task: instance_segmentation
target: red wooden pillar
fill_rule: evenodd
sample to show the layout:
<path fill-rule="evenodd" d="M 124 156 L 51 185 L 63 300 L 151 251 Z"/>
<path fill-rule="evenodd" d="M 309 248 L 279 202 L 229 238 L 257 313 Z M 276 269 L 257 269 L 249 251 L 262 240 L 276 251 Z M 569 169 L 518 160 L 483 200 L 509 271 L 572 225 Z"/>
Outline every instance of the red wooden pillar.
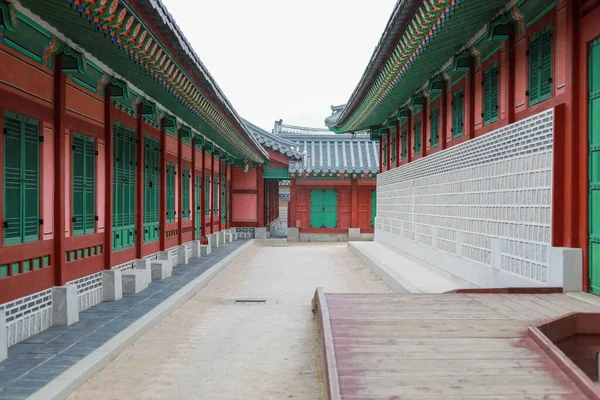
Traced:
<path fill-rule="evenodd" d="M 295 179 L 291 179 L 290 184 L 290 199 L 288 203 L 288 227 L 296 227 L 296 214 L 295 210 L 296 198 L 296 184 Z"/>
<path fill-rule="evenodd" d="M 111 96 L 111 88 L 110 84 L 105 87 L 104 110 L 105 156 L 105 222 L 104 243 L 105 269 L 109 270 L 112 266 L 112 256 L 113 214 L 113 196 L 114 190 L 113 179 L 114 157 L 113 128 L 112 116 L 113 104 Z"/>
<path fill-rule="evenodd" d="M 440 99 L 440 103 L 438 115 L 440 120 L 438 132 L 438 138 L 440 142 L 440 150 L 445 150 L 447 147 L 447 123 L 448 125 L 447 110 L 448 104 L 447 99 L 448 95 L 449 85 L 445 80 L 444 83 L 444 87 L 442 91 Z"/>
<path fill-rule="evenodd" d="M 386 129 L 387 133 L 386 137 L 387 143 L 386 147 L 387 149 L 386 160 L 387 170 L 388 170 L 392 169 L 391 162 L 391 152 L 392 154 L 391 147 L 391 130 L 388 128 Z"/>
<path fill-rule="evenodd" d="M 358 179 L 351 178 L 351 221 L 350 228 L 358 228 Z"/>
<path fill-rule="evenodd" d="M 421 118 L 422 121 L 421 126 L 421 154 L 424 158 L 427 154 L 428 145 L 430 145 L 427 140 L 428 134 L 430 130 L 429 109 L 428 111 L 429 103 L 427 97 L 423 96 L 424 101 L 421 112 L 422 113 Z"/>
<path fill-rule="evenodd" d="M 383 140 L 380 136 L 379 141 L 379 171 L 382 172 L 383 172 Z"/>
<path fill-rule="evenodd" d="M 196 149 L 195 142 L 196 144 L 196 138 L 193 133 L 191 144 L 192 149 L 192 153 L 191 180 L 192 180 L 191 185 L 192 191 L 191 196 L 192 208 L 191 206 L 192 212 L 191 219 L 192 223 L 193 241 L 197 239 L 196 230 L 198 222 L 196 219 L 196 173 L 196 164 L 197 160 Z"/>
<path fill-rule="evenodd" d="M 162 251 L 166 250 L 165 240 L 166 230 L 166 184 L 166 139 L 167 141 L 165 122 L 164 118 L 161 122 L 160 141 L 160 196 L 159 206 L 160 224 L 160 248 Z"/>
<path fill-rule="evenodd" d="M 230 176 L 229 179 L 229 188 L 230 188 L 228 192 L 228 211 L 227 228 L 231 228 L 232 212 L 232 203 L 233 181 L 233 166 L 228 166 L 227 171 L 228 176 Z"/>
<path fill-rule="evenodd" d="M 467 72 L 465 87 L 464 93 L 466 94 L 466 100 L 465 127 L 466 132 L 467 140 L 473 139 L 475 136 L 475 62 L 473 57 L 471 57 L 470 66 Z"/>
<path fill-rule="evenodd" d="M 507 124 L 513 123 L 515 119 L 515 63 L 515 35 L 514 26 L 509 31 L 509 38 L 504 42 L 500 62 L 500 77 L 501 81 L 500 86 L 500 107 L 501 105 L 500 119 L 504 120 Z"/>
<path fill-rule="evenodd" d="M 401 148 L 401 123 L 399 119 L 397 119 L 396 122 L 396 167 L 400 166 L 400 163 L 402 159 Z"/>
<path fill-rule="evenodd" d="M 412 138 L 414 130 L 413 123 L 413 113 L 411 109 L 409 109 L 407 113 L 408 113 L 407 130 L 408 130 L 407 135 L 407 162 L 411 162 L 413 157 L 412 156 L 413 151 L 412 150 L 412 142 L 413 142 Z"/>
<path fill-rule="evenodd" d="M 265 199 L 264 178 L 263 180 L 264 174 L 263 167 L 257 167 L 257 205 L 258 211 L 257 209 L 258 222 L 257 227 L 265 227 Z"/>
<path fill-rule="evenodd" d="M 62 286 L 65 282 L 64 274 L 65 262 L 65 238 L 66 224 L 65 220 L 66 216 L 65 204 L 66 198 L 66 184 L 65 180 L 66 162 L 66 146 L 65 130 L 66 108 L 66 77 L 62 70 L 63 62 L 63 55 L 61 54 L 55 57 L 55 69 L 53 85 L 54 123 L 54 128 L 55 132 L 54 137 L 54 173 L 55 189 L 54 210 L 55 232 L 54 236 L 55 246 L 54 268 L 55 270 L 55 286 Z M 109 246 L 105 246 L 105 252 L 110 253 Z"/>
<path fill-rule="evenodd" d="M 206 201 L 208 201 L 206 198 L 206 174 L 205 157 L 206 157 L 204 145 L 200 147 L 201 155 L 201 163 L 202 167 L 201 174 L 201 189 L 200 193 L 201 197 L 201 210 L 200 214 L 201 218 L 201 236 L 206 236 L 207 232 L 206 231 Z"/>
<path fill-rule="evenodd" d="M 137 148 L 137 153 L 136 188 L 136 204 L 137 212 L 135 213 L 136 217 L 136 226 L 137 226 L 135 239 L 136 243 L 136 258 L 142 258 L 142 251 L 144 227 L 144 176 L 145 168 L 144 151 L 142 106 L 140 103 L 137 110 L 136 132 Z"/>
<path fill-rule="evenodd" d="M 183 210 L 184 207 L 183 202 L 183 185 L 182 146 L 183 141 L 182 140 L 183 131 L 180 128 L 177 133 L 178 143 L 178 151 L 177 158 L 178 162 L 177 171 L 178 178 L 179 204 L 175 208 L 179 210 L 178 223 L 177 227 L 178 235 L 178 245 L 182 245 L 182 232 Z"/>
<path fill-rule="evenodd" d="M 223 230 L 222 221 L 223 206 L 222 201 L 222 197 L 224 193 L 226 182 L 223 182 L 223 176 L 224 178 L 223 171 L 223 166 L 222 155 L 219 159 L 219 178 L 220 176 L 219 183 L 219 195 L 218 202 L 219 206 L 218 208 L 219 210 L 218 219 L 217 223 L 219 227 L 219 231 Z"/>
<path fill-rule="evenodd" d="M 211 180 L 210 184 L 211 200 L 212 204 L 209 204 L 210 216 L 210 234 L 214 233 L 214 209 L 213 209 L 215 202 L 215 184 L 214 186 L 215 178 L 215 154 L 214 156 L 215 149 L 211 153 Z"/>

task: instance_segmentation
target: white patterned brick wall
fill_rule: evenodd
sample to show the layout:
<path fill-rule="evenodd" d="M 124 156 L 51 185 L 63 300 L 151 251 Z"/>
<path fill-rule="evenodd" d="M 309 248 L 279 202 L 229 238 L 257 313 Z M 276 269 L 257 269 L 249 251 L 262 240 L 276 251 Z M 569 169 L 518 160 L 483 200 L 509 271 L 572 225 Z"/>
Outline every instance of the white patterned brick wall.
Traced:
<path fill-rule="evenodd" d="M 6 314 L 7 329 L 8 337 L 8 347 L 15 344 L 47 329 L 52 325 L 52 290 L 48 289 L 43 291 L 8 302 L 0 305 L 0 310 L 4 310 Z"/>
<path fill-rule="evenodd" d="M 99 304 L 102 300 L 103 295 L 102 290 L 102 272 L 98 272 L 67 283 L 77 285 L 78 307 L 80 312 Z"/>
<path fill-rule="evenodd" d="M 547 282 L 548 251 L 551 241 L 551 208 L 553 121 L 553 110 L 549 110 L 522 121 L 378 175 L 376 229 L 407 240 L 527 278 L 542 282 Z"/>

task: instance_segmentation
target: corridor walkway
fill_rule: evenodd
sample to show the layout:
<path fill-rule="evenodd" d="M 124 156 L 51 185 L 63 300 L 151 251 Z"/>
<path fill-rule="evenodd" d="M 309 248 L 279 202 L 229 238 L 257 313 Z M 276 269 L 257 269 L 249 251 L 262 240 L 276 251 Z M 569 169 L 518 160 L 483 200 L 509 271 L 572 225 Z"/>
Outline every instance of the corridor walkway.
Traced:
<path fill-rule="evenodd" d="M 309 244 L 270 246 L 256 244 L 230 265 L 185 305 L 163 321 L 73 394 L 70 399 L 113 399 L 120 398 L 169 399 L 320 399 L 323 393 L 317 335 L 310 303 L 316 287 L 323 287 L 326 292 L 354 292 L 391 293 L 390 289 L 349 251 L 345 244 Z M 231 304 L 233 299 L 267 299 L 267 305 Z"/>

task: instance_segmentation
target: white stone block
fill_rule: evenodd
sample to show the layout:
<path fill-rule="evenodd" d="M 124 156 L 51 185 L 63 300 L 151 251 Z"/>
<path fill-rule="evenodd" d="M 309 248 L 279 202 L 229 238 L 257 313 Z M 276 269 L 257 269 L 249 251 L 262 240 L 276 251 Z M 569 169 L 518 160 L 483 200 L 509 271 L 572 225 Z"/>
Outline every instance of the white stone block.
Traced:
<path fill-rule="evenodd" d="M 299 242 L 300 235 L 299 234 L 299 228 L 295 227 L 289 227 L 287 230 L 287 241 L 290 242 Z"/>
<path fill-rule="evenodd" d="M 348 236 L 349 240 L 360 240 L 361 238 L 361 232 L 360 228 L 348 228 Z"/>
<path fill-rule="evenodd" d="M 122 286 L 122 274 L 121 270 L 117 269 L 109 270 L 102 271 L 102 286 L 103 296 L 102 301 L 117 301 L 121 299 L 123 295 Z"/>
<path fill-rule="evenodd" d="M 213 233 L 214 234 L 208 234 L 207 237 L 209 245 L 212 247 L 219 248 L 218 237 L 217 235 Z"/>
<path fill-rule="evenodd" d="M 191 242 L 192 250 L 192 258 L 196 258 L 201 257 L 201 242 L 197 240 L 195 240 Z"/>
<path fill-rule="evenodd" d="M 212 251 L 212 247 L 209 243 L 208 245 L 201 245 L 200 248 L 200 252 L 202 257 L 208 256 Z"/>
<path fill-rule="evenodd" d="M 166 279 L 172 275 L 173 265 L 171 260 L 151 260 L 152 280 L 154 281 Z"/>
<path fill-rule="evenodd" d="M 180 245 L 182 246 L 178 246 L 178 265 L 187 265 L 189 262 L 189 258 L 187 250 L 185 245 Z"/>
<path fill-rule="evenodd" d="M 178 264 L 178 256 L 174 258 L 172 257 L 169 251 L 163 251 L 159 253 L 158 259 L 161 260 L 171 260 L 171 261 L 173 264 L 173 266 L 177 266 Z"/>
<path fill-rule="evenodd" d="M 79 321 L 79 313 L 77 291 L 77 286 L 74 284 L 68 284 L 66 285 L 52 288 L 52 326 L 69 326 Z"/>
<path fill-rule="evenodd" d="M 0 362 L 8 358 L 8 336 L 7 331 L 5 311 L 0 309 Z"/>
<path fill-rule="evenodd" d="M 255 228 L 255 239 L 267 239 L 267 230 L 265 227 L 261 227 L 259 228 Z"/>
<path fill-rule="evenodd" d="M 582 291 L 583 275 L 583 254 L 581 249 L 575 248 L 548 247 L 548 277 L 547 284 L 551 287 L 562 287 L 565 292 L 578 292 Z"/>
<path fill-rule="evenodd" d="M 143 271 L 143 276 L 146 282 L 145 285 L 146 288 L 151 282 L 152 280 L 152 275 L 151 271 L 150 260 L 143 258 L 145 259 L 139 259 L 134 261 L 133 267 L 134 269 Z"/>
<path fill-rule="evenodd" d="M 147 288 L 148 284 L 146 273 L 146 271 L 142 269 L 130 269 L 122 272 L 122 281 L 123 293 L 128 294 L 134 294 L 138 293 Z"/>
<path fill-rule="evenodd" d="M 220 244 L 224 244 L 226 243 L 225 238 L 225 231 L 223 230 L 224 231 L 217 232 L 218 240 Z"/>
<path fill-rule="evenodd" d="M 502 242 L 500 238 L 496 238 L 492 237 L 491 240 L 491 264 L 493 269 L 501 270 L 502 262 Z"/>

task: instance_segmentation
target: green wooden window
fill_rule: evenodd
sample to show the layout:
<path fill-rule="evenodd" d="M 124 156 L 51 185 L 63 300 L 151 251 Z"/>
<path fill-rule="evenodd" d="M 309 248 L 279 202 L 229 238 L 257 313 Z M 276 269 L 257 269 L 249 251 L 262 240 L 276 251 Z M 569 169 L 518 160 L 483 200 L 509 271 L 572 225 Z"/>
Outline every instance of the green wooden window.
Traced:
<path fill-rule="evenodd" d="M 483 84 L 484 98 L 484 125 L 486 125 L 498 121 L 498 105 L 499 97 L 498 84 L 499 86 L 498 77 L 498 67 L 495 65 L 485 71 Z"/>
<path fill-rule="evenodd" d="M 95 233 L 95 164 L 96 158 L 95 139 L 92 137 L 74 133 L 72 140 L 72 230 L 73 235 L 85 235 Z"/>
<path fill-rule="evenodd" d="M 211 208 L 210 209 L 211 201 L 211 185 L 210 176 L 205 176 L 205 216 L 210 216 Z"/>
<path fill-rule="evenodd" d="M 597 39 L 589 45 L 589 85 L 588 89 L 589 113 L 588 117 L 589 159 L 589 206 L 588 210 L 589 214 L 589 266 L 590 288 L 593 294 L 600 294 L 600 39 Z"/>
<path fill-rule="evenodd" d="M 402 148 L 401 149 L 401 154 L 402 160 L 406 160 L 407 159 L 408 147 L 408 135 L 407 130 L 403 130 L 401 135 L 401 139 L 402 143 L 401 144 Z"/>
<path fill-rule="evenodd" d="M 415 120 L 414 127 L 414 153 L 416 154 L 420 154 L 421 150 L 421 134 L 422 122 L 420 118 L 419 120 Z"/>
<path fill-rule="evenodd" d="M 337 209 L 338 195 L 336 190 L 312 190 L 310 197 L 310 226 L 313 228 L 337 228 Z"/>
<path fill-rule="evenodd" d="M 195 216 L 195 227 L 194 225 L 195 233 L 195 239 L 201 236 L 202 229 L 201 228 L 201 176 L 196 176 L 194 180 L 195 200 L 194 208 Z"/>
<path fill-rule="evenodd" d="M 191 212 L 189 204 L 190 204 L 190 169 L 182 169 L 182 193 L 181 210 L 183 220 L 189 220 L 191 217 Z"/>
<path fill-rule="evenodd" d="M 40 145 L 39 132 L 40 126 L 39 121 L 12 113 L 6 112 L 4 116 L 4 245 L 30 242 L 39 240 L 39 192 L 40 158 L 39 149 Z"/>
<path fill-rule="evenodd" d="M 372 227 L 375 227 L 376 211 L 377 205 L 377 201 L 376 190 L 373 190 L 372 192 L 371 207 L 371 223 Z"/>
<path fill-rule="evenodd" d="M 166 186 L 166 213 L 167 223 L 171 223 L 175 221 L 175 177 L 176 173 L 175 168 L 175 164 L 171 163 L 167 163 L 166 172 L 167 185 Z"/>
<path fill-rule="evenodd" d="M 159 216 L 160 188 L 160 150 L 159 141 L 153 137 L 146 136 L 144 140 L 144 209 L 144 242 L 148 243 L 153 242 L 159 239 L 159 232 L 160 220 Z"/>
<path fill-rule="evenodd" d="M 461 89 L 456 91 L 453 95 L 452 108 L 452 134 L 453 138 L 458 138 L 462 136 L 464 132 L 464 93 L 463 89 Z"/>
<path fill-rule="evenodd" d="M 114 154 L 113 159 L 113 249 L 118 250 L 134 246 L 135 232 L 135 209 L 136 141 L 134 129 L 128 127 L 115 121 L 113 132 L 113 150 Z"/>
<path fill-rule="evenodd" d="M 222 224 L 226 223 L 227 219 L 227 204 L 226 195 L 227 191 L 226 178 L 226 174 L 222 172 L 221 179 L 221 222 Z"/>
<path fill-rule="evenodd" d="M 396 152 L 397 142 L 396 135 L 393 135 L 391 139 L 391 162 L 394 163 L 396 162 Z"/>
<path fill-rule="evenodd" d="M 213 213 L 216 217 L 219 213 L 219 197 L 220 199 L 219 192 L 219 178 L 215 176 L 213 183 Z"/>
<path fill-rule="evenodd" d="M 432 148 L 436 148 L 439 144 L 439 107 L 437 105 L 431 108 L 431 116 L 430 114 L 431 122 L 431 135 L 430 142 Z"/>
<path fill-rule="evenodd" d="M 385 168 L 387 165 L 388 152 L 387 145 L 387 139 L 386 137 L 382 137 L 381 142 L 382 140 L 382 153 L 383 161 L 382 159 L 383 165 Z"/>
<path fill-rule="evenodd" d="M 550 25 L 533 35 L 530 40 L 529 57 L 529 102 L 531 106 L 546 100 L 552 97 L 552 26 Z"/>

